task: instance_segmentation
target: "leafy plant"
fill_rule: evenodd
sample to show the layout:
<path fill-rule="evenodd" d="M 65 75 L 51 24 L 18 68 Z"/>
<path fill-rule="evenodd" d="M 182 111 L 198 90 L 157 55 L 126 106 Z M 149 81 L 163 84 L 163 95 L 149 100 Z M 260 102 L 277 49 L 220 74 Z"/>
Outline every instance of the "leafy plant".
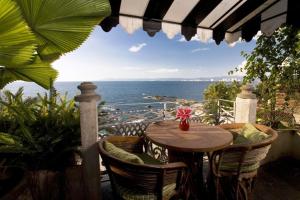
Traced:
<path fill-rule="evenodd" d="M 48 89 L 57 76 L 57 72 L 51 67 L 51 63 L 65 53 L 72 51 L 79 47 L 87 38 L 94 27 L 100 23 L 111 12 L 108 0 L 71 0 L 0 0 L 0 89 L 9 83 L 17 80 L 32 81 L 43 87 Z"/>
<path fill-rule="evenodd" d="M 258 80 L 260 83 L 257 88 L 257 94 L 259 98 L 259 102 L 265 110 L 265 112 L 270 112 L 272 117 L 271 121 L 275 121 L 275 117 L 274 113 L 276 109 L 276 92 L 283 92 L 287 94 L 286 101 L 288 101 L 290 96 L 299 91 L 300 85 L 300 52 L 296 45 L 299 44 L 299 34 L 293 27 L 281 27 L 269 37 L 265 35 L 261 35 L 256 42 L 256 46 L 253 51 L 249 54 L 242 52 L 242 54 L 246 59 L 247 62 L 243 69 L 235 69 L 236 72 L 240 70 L 247 72 L 244 78 L 244 82 L 251 82 Z M 229 72 L 233 74 L 233 71 Z"/>
<path fill-rule="evenodd" d="M 54 96 L 50 98 L 46 95 L 42 96 L 39 93 L 37 97 L 24 99 L 23 94 L 23 89 L 20 89 L 15 95 L 8 91 L 4 91 L 4 97 L 0 101 L 0 128 L 3 132 L 0 135 L 0 150 L 2 155 L 6 156 L 14 164 L 31 170 L 44 169 L 57 170 L 64 169 L 69 163 L 72 155 L 80 144 L 80 129 L 79 110 L 73 100 L 67 100 L 67 96 Z"/>
<path fill-rule="evenodd" d="M 221 118 L 219 114 L 219 107 L 218 103 L 219 99 L 232 100 L 234 101 L 237 95 L 240 91 L 240 83 L 235 81 L 235 82 L 230 83 L 222 82 L 213 83 L 208 86 L 204 91 L 204 101 L 205 99 L 204 107 L 206 115 L 204 120 L 211 124 L 218 124 L 222 123 Z M 227 106 L 233 106 L 229 104 L 228 104 Z"/>

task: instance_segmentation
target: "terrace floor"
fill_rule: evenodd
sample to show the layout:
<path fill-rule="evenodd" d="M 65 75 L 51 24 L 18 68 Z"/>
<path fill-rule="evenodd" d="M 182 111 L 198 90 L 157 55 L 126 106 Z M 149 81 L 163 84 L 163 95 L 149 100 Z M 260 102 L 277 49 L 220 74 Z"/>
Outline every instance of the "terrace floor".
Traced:
<path fill-rule="evenodd" d="M 254 200 L 300 200 L 300 160 L 296 160 L 288 158 L 285 158 L 262 166 L 258 173 L 258 177 L 255 184 L 254 195 Z M 101 186 L 103 198 L 101 199 L 108 200 L 113 200 L 112 193 L 109 181 L 103 182 Z"/>

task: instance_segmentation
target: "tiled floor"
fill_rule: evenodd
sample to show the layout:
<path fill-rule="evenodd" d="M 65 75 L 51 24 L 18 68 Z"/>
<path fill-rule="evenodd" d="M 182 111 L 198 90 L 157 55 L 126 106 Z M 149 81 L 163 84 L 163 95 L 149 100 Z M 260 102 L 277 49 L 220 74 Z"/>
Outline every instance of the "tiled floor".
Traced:
<path fill-rule="evenodd" d="M 254 195 L 254 200 L 300 200 L 300 160 L 282 159 L 282 160 L 267 164 L 261 167 L 259 171 L 258 177 L 255 184 Z M 103 200 L 113 200 L 112 193 L 109 181 L 101 184 Z"/>

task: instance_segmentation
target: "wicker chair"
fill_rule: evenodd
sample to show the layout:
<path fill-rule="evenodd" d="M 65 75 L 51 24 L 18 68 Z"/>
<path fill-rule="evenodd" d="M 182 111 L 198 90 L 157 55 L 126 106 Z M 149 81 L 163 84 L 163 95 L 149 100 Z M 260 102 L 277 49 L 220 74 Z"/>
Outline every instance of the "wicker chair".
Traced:
<path fill-rule="evenodd" d="M 153 144 L 153 142 L 149 140 L 145 137 L 145 131 L 149 124 L 149 122 L 141 122 L 137 123 L 130 123 L 118 124 L 114 126 L 106 127 L 107 131 L 108 129 L 109 134 L 99 136 L 102 138 L 109 136 L 116 136 L 114 135 L 123 136 L 136 136 L 143 137 L 147 145 L 145 146 L 146 148 L 145 152 L 150 155 L 154 158 L 164 163 L 168 163 L 168 152 L 166 148 Z"/>
<path fill-rule="evenodd" d="M 110 178 L 113 191 L 115 198 L 128 199 L 150 199 L 156 200 L 169 199 L 173 197 L 179 196 L 186 169 L 186 165 L 181 162 L 155 165 L 149 164 L 135 164 L 121 160 L 109 154 L 104 148 L 104 142 L 108 141 L 120 148 L 132 153 L 137 153 L 137 154 L 145 152 L 145 146 L 146 144 L 143 137 L 133 136 L 109 136 L 99 141 L 99 150 L 105 166 L 108 172 Z M 166 191 L 168 186 L 173 185 L 171 193 Z M 130 194 L 139 195 L 132 198 L 125 195 Z"/>
<path fill-rule="evenodd" d="M 258 143 L 243 144 L 239 144 L 231 145 L 224 149 L 217 151 L 212 154 L 211 161 L 211 171 L 212 171 L 216 194 L 216 199 L 234 199 L 238 200 L 245 199 L 251 199 L 254 183 L 260 163 L 266 156 L 270 147 L 272 142 L 277 138 L 277 133 L 272 129 L 263 125 L 255 125 L 256 128 L 270 136 L 266 139 Z M 245 124 L 226 124 L 218 126 L 220 127 L 234 132 L 235 131 L 242 128 Z"/>

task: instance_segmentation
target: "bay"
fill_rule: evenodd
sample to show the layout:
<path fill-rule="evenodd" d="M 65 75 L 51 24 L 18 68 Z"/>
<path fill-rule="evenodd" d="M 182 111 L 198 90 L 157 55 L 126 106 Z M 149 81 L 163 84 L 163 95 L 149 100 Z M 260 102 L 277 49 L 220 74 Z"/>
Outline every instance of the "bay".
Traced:
<path fill-rule="evenodd" d="M 182 99 L 201 101 L 203 100 L 203 92 L 211 82 L 207 81 L 97 81 L 92 83 L 98 86 L 96 92 L 101 95 L 101 99 L 108 104 L 117 104 L 140 103 L 146 103 L 153 102 L 156 100 L 149 98 L 145 98 L 151 96 L 159 96 L 174 97 Z M 6 86 L 4 89 L 10 90 L 14 92 L 20 87 L 23 87 L 25 96 L 36 96 L 37 93 L 43 93 L 48 92 L 39 86 L 33 83 L 23 82 L 16 82 Z M 81 82 L 56 82 L 54 85 L 58 93 L 63 94 L 68 93 L 68 98 L 72 98 L 76 95 L 81 94 L 77 87 Z"/>

